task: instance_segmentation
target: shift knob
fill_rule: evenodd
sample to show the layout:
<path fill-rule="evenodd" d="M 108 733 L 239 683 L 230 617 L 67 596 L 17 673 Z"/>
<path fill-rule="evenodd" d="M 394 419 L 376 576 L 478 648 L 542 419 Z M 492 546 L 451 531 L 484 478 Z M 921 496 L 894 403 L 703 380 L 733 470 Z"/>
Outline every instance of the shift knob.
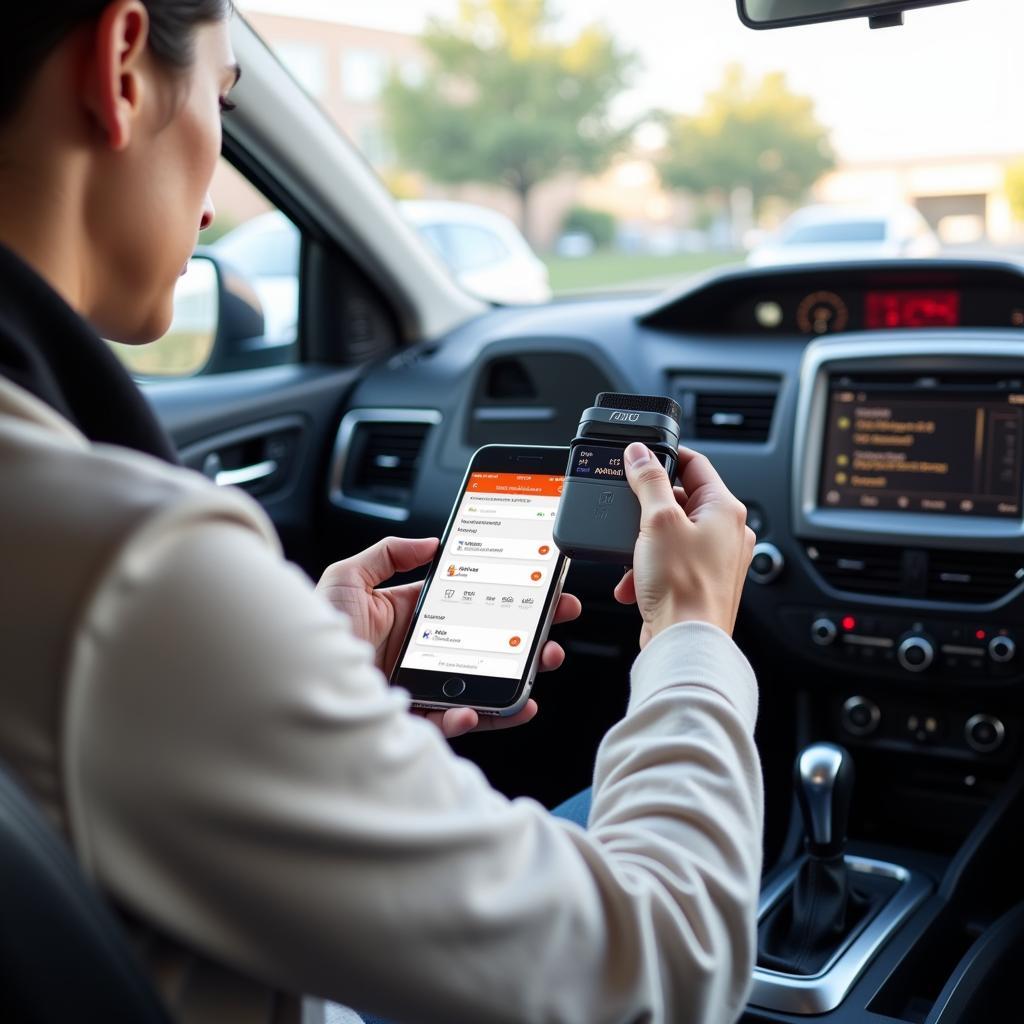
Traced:
<path fill-rule="evenodd" d="M 804 749 L 797 757 L 794 771 L 797 796 L 804 822 L 808 855 L 815 858 L 828 859 L 842 854 L 846 843 L 849 812 L 854 782 L 854 766 L 851 756 L 843 747 L 830 743 L 815 743 Z"/>

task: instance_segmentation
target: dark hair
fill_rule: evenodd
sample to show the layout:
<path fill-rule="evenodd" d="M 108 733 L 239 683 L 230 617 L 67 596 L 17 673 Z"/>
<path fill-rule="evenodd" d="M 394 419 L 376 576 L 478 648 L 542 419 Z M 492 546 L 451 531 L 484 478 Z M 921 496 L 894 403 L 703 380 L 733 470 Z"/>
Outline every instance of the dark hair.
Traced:
<path fill-rule="evenodd" d="M 51 52 L 72 30 L 99 16 L 111 0 L 36 0 L 36 2 L 19 2 L 3 13 L 4 29 L 0 46 L 0 124 L 14 114 L 36 71 Z M 148 47 L 155 57 L 172 69 L 186 70 L 193 62 L 195 29 L 199 24 L 221 20 L 227 16 L 231 8 L 231 0 L 142 0 L 150 16 Z"/>

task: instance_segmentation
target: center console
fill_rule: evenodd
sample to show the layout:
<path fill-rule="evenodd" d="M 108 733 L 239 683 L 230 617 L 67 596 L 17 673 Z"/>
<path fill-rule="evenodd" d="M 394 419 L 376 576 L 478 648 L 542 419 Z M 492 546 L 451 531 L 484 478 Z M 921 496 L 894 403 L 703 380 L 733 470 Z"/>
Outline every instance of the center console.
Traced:
<path fill-rule="evenodd" d="M 917 336 L 910 340 L 825 339 L 808 346 L 801 371 L 792 470 L 792 531 L 809 601 L 779 603 L 776 620 L 789 647 L 800 651 L 804 662 L 852 685 L 832 701 L 831 718 L 844 739 L 895 748 L 931 747 L 965 759 L 990 757 L 1018 742 L 1012 700 L 1024 678 L 1024 381 L 1024 341 Z"/>
<path fill-rule="evenodd" d="M 750 1020 L 793 1021 L 813 1013 L 830 1022 L 876 1019 L 914 1024 L 970 1021 L 969 980 L 996 976 L 1008 985 L 1005 950 L 1024 953 L 1024 885 L 1002 846 L 1024 823 L 1024 769 L 1020 768 L 1024 712 L 1024 342 L 1008 336 L 916 332 L 913 336 L 824 338 L 805 349 L 796 402 L 788 530 L 758 539 L 771 554 L 771 573 L 752 573 L 751 603 L 774 630 L 763 641 L 792 655 L 783 675 L 797 693 L 796 743 L 839 743 L 856 762 L 859 780 L 849 815 L 850 847 L 825 865 L 814 855 L 813 822 L 793 804 L 790 833 L 761 894 L 761 952 L 749 1014 Z M 846 887 L 874 900 L 869 911 L 857 910 L 844 894 Z M 822 937 L 818 956 L 807 958 L 806 939 L 817 930 Z M 823 905 L 843 924 L 822 931 Z M 1018 917 L 1003 919 L 1020 902 Z"/>

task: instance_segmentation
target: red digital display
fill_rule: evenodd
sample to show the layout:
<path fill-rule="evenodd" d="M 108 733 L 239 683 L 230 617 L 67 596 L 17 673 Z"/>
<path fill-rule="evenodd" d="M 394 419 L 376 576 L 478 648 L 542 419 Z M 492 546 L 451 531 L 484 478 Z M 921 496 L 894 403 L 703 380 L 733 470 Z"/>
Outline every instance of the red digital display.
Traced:
<path fill-rule="evenodd" d="M 865 328 L 870 329 L 936 327 L 958 326 L 960 318 L 960 292 L 952 290 L 897 290 L 867 292 L 865 311 Z"/>

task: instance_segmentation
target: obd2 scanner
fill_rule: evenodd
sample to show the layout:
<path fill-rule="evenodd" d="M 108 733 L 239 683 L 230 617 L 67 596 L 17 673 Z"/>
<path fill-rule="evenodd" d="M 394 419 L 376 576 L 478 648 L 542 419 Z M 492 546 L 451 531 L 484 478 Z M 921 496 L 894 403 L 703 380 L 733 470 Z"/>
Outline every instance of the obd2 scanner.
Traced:
<path fill-rule="evenodd" d="M 631 565 L 640 523 L 640 506 L 628 483 L 625 472 L 624 450 L 631 442 L 642 442 L 656 454 L 674 482 L 681 413 L 679 405 L 668 397 L 603 392 L 597 395 L 594 405 L 583 412 L 576 436 L 572 441 L 562 496 L 553 530 L 554 541 L 560 550 L 571 558 Z"/>

